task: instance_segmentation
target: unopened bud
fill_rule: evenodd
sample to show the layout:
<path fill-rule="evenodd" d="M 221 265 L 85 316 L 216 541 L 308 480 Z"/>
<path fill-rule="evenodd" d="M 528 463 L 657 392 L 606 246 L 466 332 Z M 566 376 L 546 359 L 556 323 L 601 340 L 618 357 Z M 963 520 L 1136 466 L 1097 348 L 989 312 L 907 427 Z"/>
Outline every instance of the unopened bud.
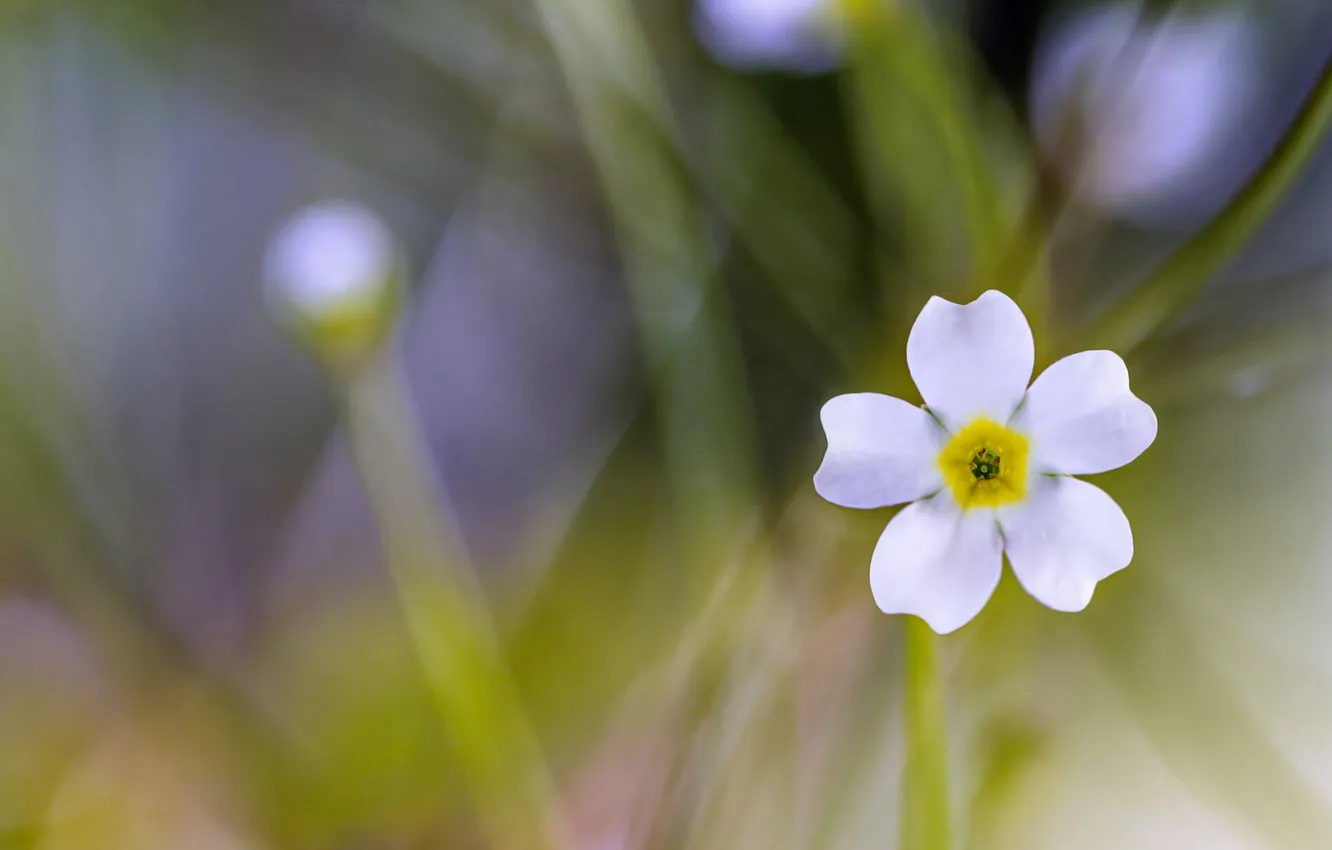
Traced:
<path fill-rule="evenodd" d="M 324 361 L 339 368 L 359 361 L 377 348 L 392 327 L 400 305 L 400 257 L 388 229 L 375 214 L 356 204 L 332 201 L 305 208 L 290 219 L 271 240 L 265 259 L 264 269 L 269 295 L 280 318 Z"/>

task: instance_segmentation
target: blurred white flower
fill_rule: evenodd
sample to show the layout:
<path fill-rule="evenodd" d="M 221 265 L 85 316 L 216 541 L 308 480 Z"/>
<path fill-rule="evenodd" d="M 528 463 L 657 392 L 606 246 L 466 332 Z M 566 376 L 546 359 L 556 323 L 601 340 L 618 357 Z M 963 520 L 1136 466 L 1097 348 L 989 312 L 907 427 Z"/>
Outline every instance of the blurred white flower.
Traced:
<path fill-rule="evenodd" d="M 265 278 L 276 307 L 320 352 L 336 356 L 361 353 L 378 340 L 390 323 L 396 306 L 397 254 L 392 236 L 380 219 L 366 208 L 347 202 L 329 202 L 308 207 L 289 220 L 271 241 L 264 263 Z"/>
<path fill-rule="evenodd" d="M 1147 19 L 1134 2 L 1092 7 L 1057 26 L 1038 48 L 1032 80 L 1032 121 L 1039 144 L 1086 202 L 1153 223 L 1197 214 L 1222 201 L 1234 187 L 1224 173 L 1218 175 L 1217 164 L 1229 153 L 1257 84 L 1253 25 L 1239 12 L 1174 13 L 1162 19 Z"/>
<path fill-rule="evenodd" d="M 330 202 L 309 207 L 299 212 L 286 223 L 271 243 L 265 262 L 266 278 L 284 300 L 297 309 L 313 315 L 339 309 L 347 303 L 372 296 L 392 274 L 393 244 L 388 231 L 375 214 L 360 206 L 345 202 Z"/>
<path fill-rule="evenodd" d="M 1020 583 L 1037 600 L 1058 611 L 1080 611 L 1088 605 L 1097 582 L 1128 565 L 1133 553 L 1133 537 L 1123 510 L 1099 488 L 1069 476 L 1102 472 L 1127 464 L 1154 442 L 1158 424 L 1151 408 L 1132 394 L 1124 361 L 1110 351 L 1084 351 L 1055 362 L 1028 387 L 1034 365 L 1034 338 L 1023 313 L 1009 297 L 991 290 L 965 306 L 932 297 L 915 322 L 907 343 L 908 369 L 927 406 L 919 408 L 897 398 L 871 393 L 837 396 L 824 405 L 821 416 L 830 446 L 813 483 L 823 498 L 846 507 L 869 509 L 910 502 L 886 527 L 871 558 L 871 585 L 875 601 L 884 612 L 917 614 L 941 635 L 965 625 L 984 607 L 1000 578 L 1005 551 Z"/>
<path fill-rule="evenodd" d="M 785 69 L 810 73 L 827 70 L 838 63 L 841 40 L 834 0 L 698 0 L 695 10 L 695 27 L 700 39 L 719 62 L 740 69 Z"/>

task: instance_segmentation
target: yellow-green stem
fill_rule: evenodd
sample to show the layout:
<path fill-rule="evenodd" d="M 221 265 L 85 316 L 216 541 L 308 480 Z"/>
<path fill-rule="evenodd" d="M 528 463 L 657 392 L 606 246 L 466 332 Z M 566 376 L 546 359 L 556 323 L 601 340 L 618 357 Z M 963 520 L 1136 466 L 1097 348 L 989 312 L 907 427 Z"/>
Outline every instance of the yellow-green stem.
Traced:
<path fill-rule="evenodd" d="M 448 516 L 429 470 L 432 466 L 395 356 L 390 352 L 347 380 L 347 432 L 406 622 L 457 766 L 489 843 L 497 850 L 548 850 L 564 845 L 554 796 L 539 748 L 499 650 L 484 597 L 455 536 L 445 522 Z"/>
<path fill-rule="evenodd" d="M 906 755 L 902 781 L 899 850 L 950 850 L 951 815 L 949 806 L 946 737 L 943 691 L 937 650 L 938 639 L 922 619 L 907 616 L 904 631 L 905 657 L 905 676 L 904 703 Z"/>

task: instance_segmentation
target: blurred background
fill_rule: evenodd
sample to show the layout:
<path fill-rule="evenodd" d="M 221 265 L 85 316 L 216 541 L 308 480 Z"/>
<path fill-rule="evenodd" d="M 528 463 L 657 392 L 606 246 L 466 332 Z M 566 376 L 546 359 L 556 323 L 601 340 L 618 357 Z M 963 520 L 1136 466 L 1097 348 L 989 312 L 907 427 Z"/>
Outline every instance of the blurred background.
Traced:
<path fill-rule="evenodd" d="M 1132 467 L 1096 478 L 1131 518 L 1138 554 L 1080 616 L 1044 610 L 1007 577 L 981 618 L 941 642 L 953 847 L 980 850 L 1329 848 L 1332 834 L 1332 143 L 1325 143 L 1332 9 L 1324 0 L 1154 2 L 987 0 L 0 0 L 0 849 L 255 850 L 286 848 L 848 848 L 901 846 L 902 620 L 879 613 L 868 590 L 869 553 L 892 511 L 849 512 L 820 501 L 809 482 L 825 447 L 817 410 L 832 394 L 869 389 L 913 397 L 903 358 L 906 329 L 932 293 L 961 302 L 990 287 L 1014 294 L 1033 319 L 1042 363 L 1090 346 L 1117 349 L 1161 422 L 1158 443 Z M 292 216 L 329 201 L 359 205 L 343 223 L 293 243 Z"/>

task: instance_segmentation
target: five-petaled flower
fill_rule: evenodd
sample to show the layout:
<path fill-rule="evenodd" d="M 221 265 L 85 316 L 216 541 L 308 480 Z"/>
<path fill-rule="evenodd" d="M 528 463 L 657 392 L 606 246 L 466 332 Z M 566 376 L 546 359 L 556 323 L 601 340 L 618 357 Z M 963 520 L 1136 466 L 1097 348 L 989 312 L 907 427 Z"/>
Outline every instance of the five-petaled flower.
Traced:
<path fill-rule="evenodd" d="M 871 392 L 837 396 L 820 413 L 830 446 L 813 482 L 822 497 L 841 506 L 866 509 L 911 502 L 889 522 L 873 553 L 870 572 L 873 598 L 884 612 L 917 614 L 941 635 L 966 625 L 985 605 L 1000 580 L 1005 552 L 1020 583 L 1037 600 L 1058 611 L 1080 611 L 1089 604 L 1097 582 L 1128 565 L 1133 555 L 1133 537 L 1126 515 L 1104 491 L 1071 475 L 1098 473 L 1123 466 L 1141 454 L 1155 439 L 1158 421 L 1150 407 L 1132 394 L 1123 359 L 1110 351 L 1086 351 L 1057 360 L 1028 387 L 1034 365 L 1034 341 L 1025 316 L 1012 299 L 990 290 L 966 306 L 931 297 L 914 324 L 907 343 L 907 365 L 926 406 Z"/>

